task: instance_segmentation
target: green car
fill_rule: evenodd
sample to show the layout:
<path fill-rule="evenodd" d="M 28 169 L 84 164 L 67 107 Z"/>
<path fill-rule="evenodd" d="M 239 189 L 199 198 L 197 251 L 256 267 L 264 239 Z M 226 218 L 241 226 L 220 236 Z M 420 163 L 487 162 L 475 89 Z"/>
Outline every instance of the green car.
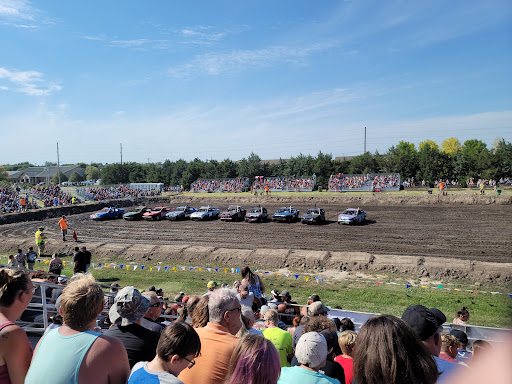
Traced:
<path fill-rule="evenodd" d="M 141 206 L 139 207 L 138 207 L 133 211 L 126 213 L 123 215 L 123 219 L 133 221 L 142 219 L 142 215 L 150 209 L 145 206 Z"/>

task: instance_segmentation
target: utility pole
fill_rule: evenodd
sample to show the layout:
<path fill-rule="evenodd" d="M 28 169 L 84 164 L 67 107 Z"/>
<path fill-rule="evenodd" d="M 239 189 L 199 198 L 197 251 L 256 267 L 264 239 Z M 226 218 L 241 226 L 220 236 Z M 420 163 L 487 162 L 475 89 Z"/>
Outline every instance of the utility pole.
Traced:
<path fill-rule="evenodd" d="M 59 185 L 61 184 L 60 167 L 59 150 L 59 146 L 57 141 L 57 159 L 58 175 Z"/>
<path fill-rule="evenodd" d="M 121 158 L 120 156 L 121 162 L 121 166 L 123 164 L 122 153 L 122 143 L 120 143 L 120 154 Z"/>
<path fill-rule="evenodd" d="M 364 133 L 364 155 L 366 152 L 366 128 L 365 126 Z"/>

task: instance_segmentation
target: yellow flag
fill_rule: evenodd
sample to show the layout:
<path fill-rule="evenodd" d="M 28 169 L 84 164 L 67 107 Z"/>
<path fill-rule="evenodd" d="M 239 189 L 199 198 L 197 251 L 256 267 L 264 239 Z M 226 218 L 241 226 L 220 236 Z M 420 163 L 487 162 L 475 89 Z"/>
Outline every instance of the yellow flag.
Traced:
<path fill-rule="evenodd" d="M 152 265 L 150 268 L 150 271 L 154 270 L 153 269 Z"/>
<path fill-rule="evenodd" d="M 279 276 L 278 275 L 280 274 L 276 272 L 275 275 Z"/>
<path fill-rule="evenodd" d="M 421 286 L 421 288 L 428 288 L 428 286 Z"/>
<path fill-rule="evenodd" d="M 175 273 L 176 271 L 176 267 L 174 267 L 172 268 Z"/>
<path fill-rule="evenodd" d="M 129 270 L 129 265 L 126 265 L 126 270 Z"/>
<path fill-rule="evenodd" d="M 105 263 L 105 267 L 108 267 L 110 265 L 107 263 Z"/>
<path fill-rule="evenodd" d="M 200 267 L 199 266 L 199 271 L 202 272 L 204 270 Z"/>
<path fill-rule="evenodd" d="M 305 276 L 306 283 L 307 281 L 308 283 L 309 277 L 310 276 Z"/>
<path fill-rule="evenodd" d="M 224 268 L 224 271 L 226 275 L 227 273 L 227 268 Z"/>
<path fill-rule="evenodd" d="M 66 261 L 63 261 L 63 265 L 66 265 Z M 49 261 L 47 260 L 45 260 L 45 263 L 49 263 Z"/>

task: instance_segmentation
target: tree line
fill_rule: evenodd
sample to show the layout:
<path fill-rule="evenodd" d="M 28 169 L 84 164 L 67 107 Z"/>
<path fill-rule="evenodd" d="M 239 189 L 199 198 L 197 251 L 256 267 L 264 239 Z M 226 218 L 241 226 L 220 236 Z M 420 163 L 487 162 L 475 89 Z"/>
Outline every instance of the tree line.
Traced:
<path fill-rule="evenodd" d="M 263 162 L 257 154 L 253 153 L 239 161 L 227 159 L 220 161 L 195 159 L 188 162 L 182 159 L 175 161 L 166 160 L 162 163 L 139 163 L 133 162 L 110 164 L 105 165 L 97 163 L 87 165 L 81 163 L 86 169 L 86 179 L 102 179 L 102 185 L 146 182 L 153 183 L 161 182 L 169 186 L 182 185 L 187 189 L 196 179 L 228 178 L 247 177 L 252 179 L 256 176 L 275 177 L 299 177 L 317 175 L 317 185 L 327 186 L 330 174 L 399 173 L 402 180 L 413 178 L 417 181 L 424 180 L 429 183 L 442 179 L 457 180 L 464 187 L 468 178 L 498 180 L 503 177 L 512 177 L 512 143 L 498 138 L 490 149 L 482 140 L 473 139 L 460 143 L 458 139 L 452 137 L 445 140 L 439 145 L 431 140 L 426 140 L 417 145 L 403 140 L 389 149 L 385 154 L 367 152 L 358 156 L 335 160 L 332 155 L 320 152 L 315 156 L 301 154 L 286 160 L 282 159 L 274 163 Z M 6 166 L 10 170 L 15 166 Z"/>

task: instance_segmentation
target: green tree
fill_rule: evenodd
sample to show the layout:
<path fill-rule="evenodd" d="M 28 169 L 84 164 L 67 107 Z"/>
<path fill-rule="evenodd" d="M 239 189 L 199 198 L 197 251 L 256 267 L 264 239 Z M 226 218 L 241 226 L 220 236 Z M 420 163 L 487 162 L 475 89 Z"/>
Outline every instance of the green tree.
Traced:
<path fill-rule="evenodd" d="M 480 140 L 474 139 L 464 141 L 464 144 L 461 151 L 463 155 L 458 157 L 456 166 L 458 177 L 464 178 L 465 177 L 471 177 L 475 178 L 484 177 L 483 172 L 488 169 L 489 169 L 491 164 L 490 153 L 485 143 Z"/>
<path fill-rule="evenodd" d="M 363 154 L 355 157 L 351 159 L 349 169 L 349 173 L 354 174 L 379 173 L 380 169 L 375 157 L 371 155 L 370 151 Z"/>
<path fill-rule="evenodd" d="M 418 153 L 415 148 L 415 144 L 404 141 L 400 141 L 396 147 L 392 146 L 388 151 L 387 162 L 388 164 L 387 169 L 391 172 L 400 174 L 401 179 L 407 179 L 415 176 L 418 170 Z"/>
<path fill-rule="evenodd" d="M 71 182 L 79 182 L 84 181 L 84 177 L 79 173 L 75 171 L 70 175 L 69 180 Z"/>
<path fill-rule="evenodd" d="M 56 175 L 52 178 L 52 182 L 55 184 L 58 184 L 59 182 L 59 173 L 60 175 L 60 181 L 61 183 L 67 181 L 68 181 L 68 177 L 63 173 L 60 171 L 55 174 Z"/>
<path fill-rule="evenodd" d="M 419 144 L 418 149 L 419 147 L 418 155 L 419 169 L 417 173 L 417 180 L 425 180 L 431 183 L 443 176 L 442 175 L 442 157 L 438 145 L 434 142 L 427 139 Z"/>
<path fill-rule="evenodd" d="M 96 180 L 101 178 L 101 173 L 98 167 L 97 167 L 93 165 L 90 165 L 86 167 L 85 172 L 87 180 Z"/>
<path fill-rule="evenodd" d="M 332 164 L 332 154 L 325 154 L 320 150 L 314 163 L 312 171 L 316 176 L 316 185 L 319 186 L 327 187 L 329 179 L 333 169 Z"/>
<path fill-rule="evenodd" d="M 460 141 L 456 138 L 455 137 L 451 137 L 449 138 L 444 140 L 441 144 L 441 149 L 443 153 L 445 153 L 451 157 L 455 157 L 460 149 L 461 149 L 461 145 Z"/>
<path fill-rule="evenodd" d="M 493 161 L 497 169 L 497 178 L 506 177 L 512 177 L 512 143 L 507 142 L 502 138 L 495 144 L 494 150 L 492 152 L 494 158 Z"/>
<path fill-rule="evenodd" d="M 3 166 L 0 166 L 0 181 L 5 181 L 9 180 L 9 176 L 8 173 Z"/>
<path fill-rule="evenodd" d="M 102 185 L 117 184 L 124 184 L 129 182 L 130 178 L 130 167 L 126 164 L 115 163 L 117 164 L 114 164 L 105 165 L 102 170 Z"/>

